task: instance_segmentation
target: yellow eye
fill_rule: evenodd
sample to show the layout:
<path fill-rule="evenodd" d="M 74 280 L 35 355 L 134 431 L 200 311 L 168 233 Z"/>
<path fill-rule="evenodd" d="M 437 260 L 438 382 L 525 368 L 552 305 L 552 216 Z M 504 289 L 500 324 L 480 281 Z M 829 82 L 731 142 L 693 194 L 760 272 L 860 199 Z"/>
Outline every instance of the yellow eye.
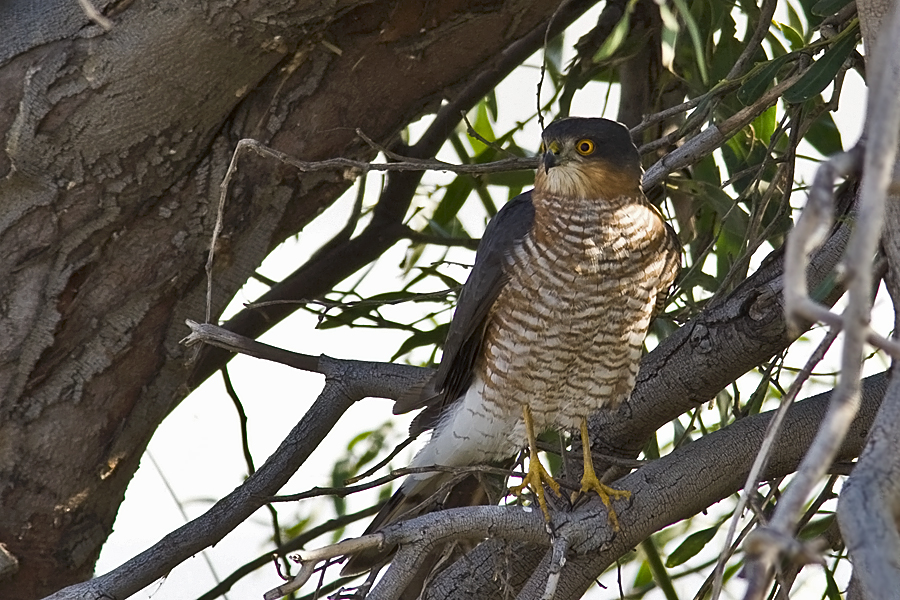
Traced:
<path fill-rule="evenodd" d="M 584 156 L 590 155 L 594 152 L 595 148 L 595 144 L 591 140 L 587 139 L 581 139 L 576 145 L 576 149 L 578 153 Z"/>

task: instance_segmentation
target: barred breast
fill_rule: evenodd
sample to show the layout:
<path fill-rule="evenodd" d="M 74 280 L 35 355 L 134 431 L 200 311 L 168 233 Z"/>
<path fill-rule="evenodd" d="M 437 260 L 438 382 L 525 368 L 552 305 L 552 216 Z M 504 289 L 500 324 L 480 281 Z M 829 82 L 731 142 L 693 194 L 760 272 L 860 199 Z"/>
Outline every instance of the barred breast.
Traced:
<path fill-rule="evenodd" d="M 537 429 L 576 429 L 581 418 L 602 407 L 613 407 L 626 398 L 634 387 L 643 342 L 660 286 L 666 262 L 662 248 L 667 235 L 659 213 L 642 197 L 623 197 L 602 203 L 535 195 L 535 228 L 508 255 L 506 269 L 509 278 L 489 317 L 482 360 L 475 366 L 484 415 L 497 423 L 506 422 L 504 447 L 495 449 L 497 457 L 517 451 L 525 437 L 521 405 L 530 405 Z"/>

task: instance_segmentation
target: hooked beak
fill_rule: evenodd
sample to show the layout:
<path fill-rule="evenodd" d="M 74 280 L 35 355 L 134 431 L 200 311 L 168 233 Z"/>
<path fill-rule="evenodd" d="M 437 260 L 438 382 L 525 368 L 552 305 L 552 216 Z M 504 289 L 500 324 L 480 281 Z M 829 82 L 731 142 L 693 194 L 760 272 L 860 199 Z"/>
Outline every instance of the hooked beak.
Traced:
<path fill-rule="evenodd" d="M 541 164 L 546 172 L 559 164 L 560 145 L 554 141 L 547 145 L 546 149 L 541 158 Z"/>

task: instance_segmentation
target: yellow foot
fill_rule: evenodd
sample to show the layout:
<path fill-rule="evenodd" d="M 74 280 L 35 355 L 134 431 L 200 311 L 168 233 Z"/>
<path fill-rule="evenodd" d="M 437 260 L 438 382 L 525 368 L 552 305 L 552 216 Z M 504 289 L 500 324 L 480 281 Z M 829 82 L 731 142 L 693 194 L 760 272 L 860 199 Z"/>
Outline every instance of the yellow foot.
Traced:
<path fill-rule="evenodd" d="M 612 500 L 630 498 L 631 492 L 620 490 L 602 484 L 597 477 L 593 465 L 586 418 L 581 419 L 581 435 L 583 454 L 584 474 L 582 478 L 581 494 L 592 490 L 596 492 L 608 510 L 608 519 L 615 532 L 620 530 L 617 516 L 612 506 Z"/>
<path fill-rule="evenodd" d="M 558 497 L 561 493 L 560 486 L 551 476 L 541 463 L 536 454 L 532 452 L 530 456 L 528 473 L 523 479 L 521 484 L 510 488 L 511 492 L 520 497 L 525 488 L 530 488 L 537 498 L 540 507 L 544 515 L 546 521 L 550 522 L 550 513 L 545 499 L 544 488 L 544 484 L 551 488 Z"/>
<path fill-rule="evenodd" d="M 616 532 L 620 529 L 617 516 L 612 506 L 612 501 L 619 499 L 627 499 L 631 497 L 631 493 L 626 490 L 620 490 L 607 486 L 599 481 L 595 474 L 592 471 L 590 474 L 586 473 L 582 479 L 581 493 L 585 493 L 592 490 L 596 492 L 608 510 L 608 517 L 610 524 Z"/>
<path fill-rule="evenodd" d="M 523 405 L 523 416 L 529 450 L 529 467 L 528 472 L 520 485 L 511 487 L 510 491 L 520 497 L 526 487 L 530 488 L 537 497 L 539 505 L 547 522 L 551 521 L 549 510 L 545 498 L 543 486 L 545 482 L 559 497 L 560 493 L 560 487 L 541 463 L 538 457 L 536 439 L 531 411 L 528 405 Z"/>

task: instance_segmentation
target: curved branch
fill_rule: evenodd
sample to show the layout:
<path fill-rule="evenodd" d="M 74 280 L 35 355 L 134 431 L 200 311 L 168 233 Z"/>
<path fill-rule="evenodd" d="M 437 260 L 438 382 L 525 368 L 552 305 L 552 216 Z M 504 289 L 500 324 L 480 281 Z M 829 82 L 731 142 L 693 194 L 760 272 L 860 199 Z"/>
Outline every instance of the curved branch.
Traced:
<path fill-rule="evenodd" d="M 412 366 L 351 361 L 339 361 L 323 356 L 319 358 L 319 371 L 325 375 L 328 383 L 316 401 L 268 460 L 240 486 L 219 501 L 204 514 L 169 534 L 152 547 L 110 572 L 94 579 L 65 588 L 48 597 L 54 600 L 109 597 L 125 598 L 160 578 L 188 558 L 217 542 L 266 503 L 290 478 L 331 430 L 346 410 L 355 402 L 367 396 L 396 397 L 411 385 L 421 380 L 428 370 Z"/>
<path fill-rule="evenodd" d="M 356 238 L 328 247 L 261 297 L 260 302 L 321 297 L 338 283 L 372 261 L 405 236 L 407 231 L 402 222 L 421 177 L 421 172 L 393 172 L 389 178 L 369 225 Z M 460 112 L 470 109 L 517 66 L 541 46 L 549 25 L 546 20 L 528 34 L 510 43 L 495 62 L 488 65 L 447 103 L 440 110 L 432 123 L 416 144 L 401 153 L 411 158 L 427 159 L 434 156 L 460 121 Z M 296 305 L 274 305 L 262 310 L 242 310 L 225 324 L 226 328 L 248 337 L 257 338 L 296 310 Z M 209 348 L 202 353 L 188 381 L 189 389 L 194 389 L 230 359 L 228 354 L 216 348 Z M 555 35 L 569 25 L 593 4 L 595 0 L 570 0 L 562 5 L 550 26 L 550 34 Z"/>
<path fill-rule="evenodd" d="M 711 399 L 733 380 L 784 349 L 795 339 L 786 324 L 781 298 L 784 274 L 780 251 L 775 251 L 762 264 L 760 268 L 730 294 L 707 308 L 700 314 L 664 340 L 642 360 L 636 386 L 631 398 L 614 411 L 601 411 L 591 417 L 590 434 L 594 450 L 607 455 L 629 458 L 637 457 L 651 433 L 681 414 Z M 462 575 L 452 566 L 436 577 L 432 585 L 445 591 L 433 598 L 494 598 L 500 592 L 494 579 L 495 556 L 503 555 L 505 546 L 498 540 L 483 544 L 465 557 L 466 574 Z M 811 259 L 807 275 L 811 289 L 826 288 L 823 301 L 833 303 L 842 293 L 842 289 L 824 286 L 842 254 L 849 235 L 849 227 L 843 222 Z M 524 584 L 545 555 L 541 550 L 516 548 L 516 560 L 504 566 L 507 577 L 506 582 L 515 589 Z M 847 211 L 855 196 L 852 186 L 844 190 L 837 203 L 842 213 Z M 599 469 L 614 468 L 612 463 L 596 459 L 595 466 Z M 458 587 L 468 594 L 455 596 L 451 591 Z"/>
<path fill-rule="evenodd" d="M 900 538 L 896 517 L 900 512 L 900 489 L 898 475 L 900 468 L 900 380 L 898 376 L 899 362 L 895 360 L 892 369 L 892 380 L 874 424 L 866 447 L 852 474 L 842 488 L 837 511 L 838 522 L 852 559 L 853 575 L 847 597 L 872 599 L 884 597 L 900 586 L 900 570 L 895 559 L 900 553 Z M 867 119 L 867 128 L 882 144 L 891 142 L 890 121 L 885 122 L 882 113 L 896 118 L 897 92 L 892 90 L 896 83 L 897 55 L 888 46 L 898 27 L 898 14 L 896 5 L 891 9 L 889 3 L 860 1 L 859 10 L 866 46 L 867 68 L 874 78 L 870 99 L 870 115 Z M 894 305 L 894 325 L 895 337 L 900 319 L 900 211 L 895 191 L 887 200 L 882 246 L 889 268 L 885 281 Z M 885 11 L 890 11 L 891 17 L 885 20 Z M 894 77 L 894 81 L 884 81 L 884 77 Z M 897 162 L 891 160 L 896 174 Z"/>
<path fill-rule="evenodd" d="M 578 599 L 602 572 L 652 533 L 698 512 L 740 490 L 764 438 L 773 412 L 746 418 L 683 447 L 619 480 L 616 486 L 633 492 L 629 506 L 617 509 L 621 527 L 618 533 L 609 532 L 605 509 L 599 499 L 593 498 L 584 506 L 572 512 L 554 515 L 554 533 L 569 540 L 571 550 L 577 554 L 566 563 L 555 596 L 558 600 Z M 503 552 L 498 547 L 499 540 L 491 540 L 480 545 L 462 561 L 450 566 L 435 579 L 426 596 L 430 600 L 500 597 L 499 581 L 492 581 L 490 573 L 505 566 L 498 562 Z M 819 422 L 827 410 L 832 391 L 795 403 L 786 414 L 784 433 L 777 441 L 773 457 L 765 472 L 765 479 L 781 477 L 794 471 L 815 435 Z M 864 380 L 861 409 L 840 449 L 839 459 L 850 459 L 860 452 L 888 382 L 887 374 L 883 373 Z M 546 558 L 520 591 L 520 598 L 540 598 L 545 592 L 550 562 L 546 540 L 541 553 Z M 519 558 L 532 553 L 514 543 L 507 551 Z"/>

